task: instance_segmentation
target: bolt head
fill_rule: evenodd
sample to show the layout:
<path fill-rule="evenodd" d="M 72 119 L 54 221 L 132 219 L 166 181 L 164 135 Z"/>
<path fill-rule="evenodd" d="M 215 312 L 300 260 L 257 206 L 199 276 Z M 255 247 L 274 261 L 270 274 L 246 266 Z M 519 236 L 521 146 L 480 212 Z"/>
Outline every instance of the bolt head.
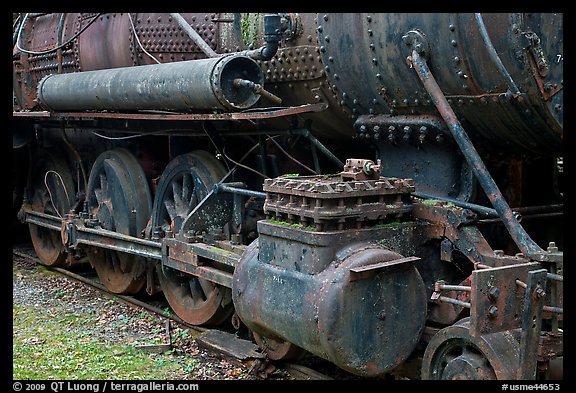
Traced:
<path fill-rule="evenodd" d="M 488 316 L 491 318 L 496 318 L 498 315 L 498 307 L 494 306 L 491 306 L 488 310 Z"/>
<path fill-rule="evenodd" d="M 495 300 L 499 297 L 500 293 L 500 291 L 498 287 L 493 287 L 495 286 L 491 287 L 488 293 L 488 297 L 493 300 Z"/>

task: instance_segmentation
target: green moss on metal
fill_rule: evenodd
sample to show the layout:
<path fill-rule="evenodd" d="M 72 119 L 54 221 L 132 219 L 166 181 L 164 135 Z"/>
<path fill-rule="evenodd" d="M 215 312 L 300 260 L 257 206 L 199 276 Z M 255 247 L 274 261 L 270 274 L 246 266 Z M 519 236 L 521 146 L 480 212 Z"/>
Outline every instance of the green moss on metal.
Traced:
<path fill-rule="evenodd" d="M 300 223 L 291 223 L 284 221 L 273 219 L 268 219 L 267 221 L 272 224 L 288 227 L 295 229 L 310 231 L 314 231 L 317 229 L 313 226 L 306 226 Z"/>
<path fill-rule="evenodd" d="M 436 199 L 424 199 L 420 202 L 424 205 L 429 206 L 440 206 L 450 208 L 461 208 L 457 206 L 450 202 L 440 200 Z"/>

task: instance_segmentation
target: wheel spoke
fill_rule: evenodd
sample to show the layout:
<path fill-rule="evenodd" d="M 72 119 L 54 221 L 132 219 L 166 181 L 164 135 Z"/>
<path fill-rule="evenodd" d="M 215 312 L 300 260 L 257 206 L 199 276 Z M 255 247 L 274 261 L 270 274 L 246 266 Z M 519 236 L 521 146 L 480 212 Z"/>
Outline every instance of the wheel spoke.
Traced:
<path fill-rule="evenodd" d="M 199 303 L 205 301 L 206 297 L 198 279 L 196 278 L 192 278 L 188 280 L 188 281 L 191 297 L 193 299 L 194 303 Z"/>
<path fill-rule="evenodd" d="M 224 176 L 225 172 L 221 163 L 205 151 L 197 151 L 175 157 L 165 169 L 156 190 L 151 224 L 153 228 L 162 227 L 166 221 L 173 223 L 173 232 L 177 233 L 187 217 L 199 203 L 201 195 L 200 190 L 211 189 L 214 184 Z M 175 313 L 186 322 L 195 325 L 218 325 L 232 314 L 233 308 L 230 290 L 214 284 L 208 280 L 179 272 L 168 267 L 159 267 L 157 271 L 160 283 L 165 296 Z"/>
<path fill-rule="evenodd" d="M 198 280 L 199 284 L 202 289 L 204 296 L 205 299 L 209 298 L 212 292 L 216 290 L 211 282 L 207 280 L 200 278 L 196 279 Z"/>
<path fill-rule="evenodd" d="M 151 198 L 146 178 L 143 171 L 135 157 L 125 149 L 117 149 L 102 153 L 95 161 L 88 181 L 87 194 L 88 207 L 90 211 L 102 224 L 107 229 L 130 236 L 138 236 L 145 227 L 150 214 Z M 143 266 L 138 256 L 110 250 L 105 252 L 95 253 L 89 253 L 89 260 L 95 268 L 100 279 L 109 290 L 115 293 L 134 294 L 142 289 L 146 281 Z"/>
<path fill-rule="evenodd" d="M 182 189 L 183 191 L 182 196 L 182 200 L 190 202 L 192 197 L 192 193 L 194 189 L 194 185 L 190 174 L 187 174 L 183 176 L 183 180 Z"/>
<path fill-rule="evenodd" d="M 174 201 L 166 199 L 163 203 L 168 216 L 169 217 L 165 217 L 164 221 L 168 224 L 170 224 L 177 216 L 177 212 Z"/>
<path fill-rule="evenodd" d="M 176 206 L 180 206 L 182 204 L 182 200 L 181 196 L 182 192 L 182 188 L 179 182 L 180 181 L 176 181 L 172 182 L 172 191 L 173 199 L 175 203 Z"/>
<path fill-rule="evenodd" d="M 54 150 L 40 150 L 34 157 L 30 169 L 27 185 L 30 195 L 32 210 L 55 216 L 66 214 L 70 207 L 75 188 L 71 170 L 63 152 Z M 29 226 L 32 244 L 39 259 L 45 264 L 51 266 L 62 265 L 66 260 L 66 251 L 59 232 L 31 224 Z"/>
<path fill-rule="evenodd" d="M 108 183 L 107 178 L 105 174 L 100 174 L 99 176 L 100 184 L 100 188 L 99 188 L 101 192 L 104 196 L 108 195 Z"/>

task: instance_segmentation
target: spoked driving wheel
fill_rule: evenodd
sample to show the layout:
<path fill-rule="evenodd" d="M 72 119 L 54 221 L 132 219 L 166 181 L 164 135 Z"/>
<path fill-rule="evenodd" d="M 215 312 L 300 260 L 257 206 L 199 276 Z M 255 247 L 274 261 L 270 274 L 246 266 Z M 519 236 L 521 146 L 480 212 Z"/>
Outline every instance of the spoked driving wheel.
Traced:
<path fill-rule="evenodd" d="M 28 198 L 33 210 L 54 216 L 62 217 L 68 213 L 74 198 L 74 182 L 69 166 L 61 152 L 42 150 L 33 159 L 27 185 L 29 194 Z M 45 265 L 54 266 L 63 264 L 66 258 L 66 251 L 59 232 L 35 225 L 30 224 L 29 229 L 32 243 L 38 257 Z"/>
<path fill-rule="evenodd" d="M 174 158 L 167 166 L 159 182 L 155 197 L 152 218 L 152 228 L 156 230 L 161 229 L 168 236 L 172 236 L 179 231 L 185 219 L 188 215 L 209 192 L 215 183 L 225 175 L 225 171 L 220 162 L 207 152 L 203 151 L 196 151 Z M 183 274 L 176 270 L 169 267 L 158 265 L 158 271 L 159 281 L 166 299 L 175 313 L 186 322 L 195 325 L 218 325 L 231 316 L 233 309 L 230 289 L 202 278 Z"/>
<path fill-rule="evenodd" d="M 441 330 L 433 336 L 425 351 L 422 363 L 422 380 L 489 380 L 516 379 L 519 361 L 519 344 L 511 332 L 499 332 L 472 338 L 469 333 L 470 323 L 470 318 L 464 318 L 453 325 Z"/>
<path fill-rule="evenodd" d="M 127 235 L 138 237 L 147 224 L 151 209 L 151 196 L 144 172 L 135 157 L 128 151 L 124 149 L 115 149 L 101 154 L 96 160 L 92 168 L 88 182 L 87 195 L 88 208 L 93 218 L 98 220 L 100 226 L 105 229 Z M 135 255 L 117 251 L 94 248 L 88 254 L 90 262 L 95 269 L 102 283 L 113 293 L 135 294 L 144 286 L 146 279 L 145 274 L 145 261 Z"/>

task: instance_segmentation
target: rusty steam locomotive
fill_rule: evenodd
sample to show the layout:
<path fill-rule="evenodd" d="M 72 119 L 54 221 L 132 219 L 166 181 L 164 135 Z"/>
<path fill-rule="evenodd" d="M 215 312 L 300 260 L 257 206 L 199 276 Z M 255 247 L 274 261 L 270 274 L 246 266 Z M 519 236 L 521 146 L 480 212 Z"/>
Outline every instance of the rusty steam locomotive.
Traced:
<path fill-rule="evenodd" d="M 551 379 L 563 376 L 563 149 L 563 14 L 542 14 L 196 13 L 28 13 L 13 16 L 13 203 L 15 217 L 27 225 L 37 255 L 46 265 L 68 265 L 88 260 L 105 286 L 115 293 L 162 292 L 177 315 L 193 325 L 244 327 L 271 359 L 289 359 L 309 352 L 361 377 L 400 375 L 424 379 Z"/>

